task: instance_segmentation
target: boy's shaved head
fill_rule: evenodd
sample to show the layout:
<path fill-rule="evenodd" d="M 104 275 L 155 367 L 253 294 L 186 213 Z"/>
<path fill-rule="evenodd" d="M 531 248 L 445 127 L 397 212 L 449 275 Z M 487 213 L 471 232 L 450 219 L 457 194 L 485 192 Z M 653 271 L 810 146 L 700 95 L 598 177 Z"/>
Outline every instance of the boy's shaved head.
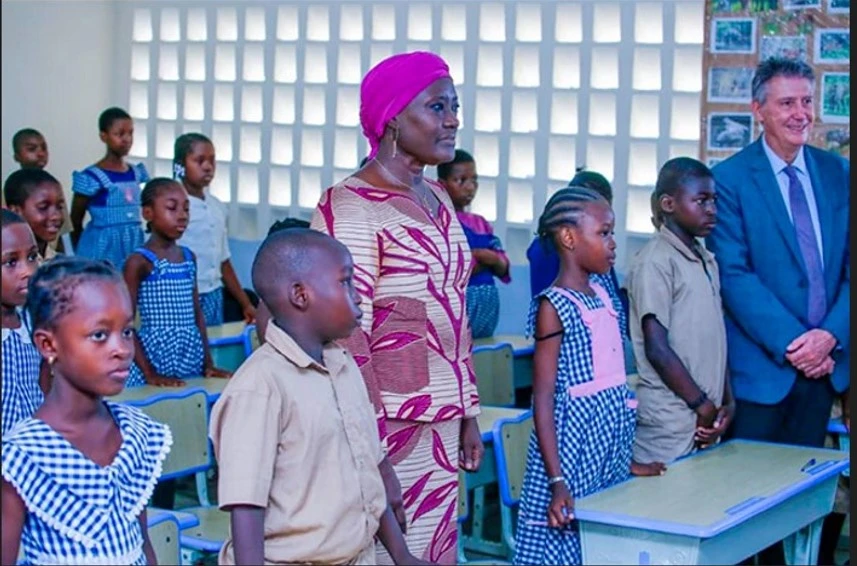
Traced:
<path fill-rule="evenodd" d="M 265 303 L 271 308 L 280 302 L 279 298 L 285 296 L 290 286 L 297 282 L 305 282 L 312 277 L 312 269 L 318 265 L 316 260 L 323 253 L 335 253 L 347 250 L 342 244 L 326 234 L 309 228 L 296 227 L 277 231 L 268 236 L 261 245 L 254 260 L 251 273 L 254 290 Z"/>

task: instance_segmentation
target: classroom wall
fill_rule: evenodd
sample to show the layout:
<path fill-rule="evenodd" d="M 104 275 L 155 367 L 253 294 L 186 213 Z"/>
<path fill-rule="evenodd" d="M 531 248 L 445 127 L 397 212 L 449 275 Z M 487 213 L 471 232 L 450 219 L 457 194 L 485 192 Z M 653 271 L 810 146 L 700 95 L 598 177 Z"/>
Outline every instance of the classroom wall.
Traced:
<path fill-rule="evenodd" d="M 18 167 L 12 158 L 11 139 L 15 132 L 24 127 L 34 127 L 47 137 L 50 155 L 47 169 L 58 178 L 66 190 L 70 193 L 71 172 L 95 161 L 103 155 L 104 147 L 98 138 L 97 119 L 100 112 L 112 104 L 126 105 L 123 101 L 115 100 L 115 2 L 87 0 L 3 0 L 0 6 L 2 13 L 2 130 L 0 158 L 3 180 Z"/>

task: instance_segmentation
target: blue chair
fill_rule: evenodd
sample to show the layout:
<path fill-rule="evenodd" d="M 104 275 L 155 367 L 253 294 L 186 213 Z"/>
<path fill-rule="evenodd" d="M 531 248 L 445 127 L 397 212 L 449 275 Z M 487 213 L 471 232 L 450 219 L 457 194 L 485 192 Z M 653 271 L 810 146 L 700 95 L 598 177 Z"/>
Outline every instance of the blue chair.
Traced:
<path fill-rule="evenodd" d="M 148 537 L 152 545 L 158 564 L 178 566 L 182 564 L 180 548 L 180 534 L 181 527 L 176 516 L 168 512 L 163 512 L 152 510 L 156 512 L 147 512 L 147 525 Z"/>
<path fill-rule="evenodd" d="M 514 353 L 512 345 L 508 343 L 501 343 L 493 345 L 474 346 L 472 353 L 472 362 L 477 381 L 477 388 L 480 400 L 480 404 L 501 407 L 513 407 L 515 402 L 514 365 Z"/>
<path fill-rule="evenodd" d="M 509 550 L 508 559 L 513 560 L 515 546 L 514 525 L 525 473 L 528 447 L 533 427 L 533 411 L 528 410 L 516 417 L 500 419 L 494 423 L 492 432 L 495 458 L 499 487 L 502 535 L 505 545 Z"/>
<path fill-rule="evenodd" d="M 850 452 L 850 435 L 841 418 L 836 418 L 829 421 L 827 432 L 837 438 L 839 443 L 839 449 L 845 452 Z M 850 477 L 850 467 L 841 474 L 845 477 Z"/>
<path fill-rule="evenodd" d="M 244 350 L 245 359 L 249 357 L 255 349 L 260 346 L 260 342 L 258 334 L 256 330 L 257 328 L 255 324 L 251 324 L 246 326 L 242 334 L 242 338 Z"/>

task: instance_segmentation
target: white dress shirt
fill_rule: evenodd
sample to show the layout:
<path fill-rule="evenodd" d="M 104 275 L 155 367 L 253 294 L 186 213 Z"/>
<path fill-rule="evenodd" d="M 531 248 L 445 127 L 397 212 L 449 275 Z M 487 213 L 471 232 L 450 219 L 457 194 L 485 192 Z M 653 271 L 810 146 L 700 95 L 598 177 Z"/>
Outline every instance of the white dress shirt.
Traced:
<path fill-rule="evenodd" d="M 198 293 L 203 294 L 213 291 L 223 286 L 221 267 L 222 263 L 230 258 L 227 230 L 227 212 L 224 204 L 206 190 L 204 199 L 189 195 L 190 211 L 189 223 L 182 237 L 178 243 L 189 248 L 196 255 L 197 265 L 197 279 Z"/>

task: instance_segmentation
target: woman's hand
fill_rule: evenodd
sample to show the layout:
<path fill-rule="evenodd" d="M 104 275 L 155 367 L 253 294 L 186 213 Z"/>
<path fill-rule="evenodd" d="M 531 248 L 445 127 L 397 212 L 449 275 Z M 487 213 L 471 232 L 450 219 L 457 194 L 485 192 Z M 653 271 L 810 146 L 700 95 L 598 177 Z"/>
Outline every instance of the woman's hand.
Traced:
<path fill-rule="evenodd" d="M 463 419 L 460 432 L 459 459 L 459 466 L 466 471 L 471 472 L 475 472 L 479 470 L 484 452 L 484 448 L 477 422 L 475 417 Z"/>

